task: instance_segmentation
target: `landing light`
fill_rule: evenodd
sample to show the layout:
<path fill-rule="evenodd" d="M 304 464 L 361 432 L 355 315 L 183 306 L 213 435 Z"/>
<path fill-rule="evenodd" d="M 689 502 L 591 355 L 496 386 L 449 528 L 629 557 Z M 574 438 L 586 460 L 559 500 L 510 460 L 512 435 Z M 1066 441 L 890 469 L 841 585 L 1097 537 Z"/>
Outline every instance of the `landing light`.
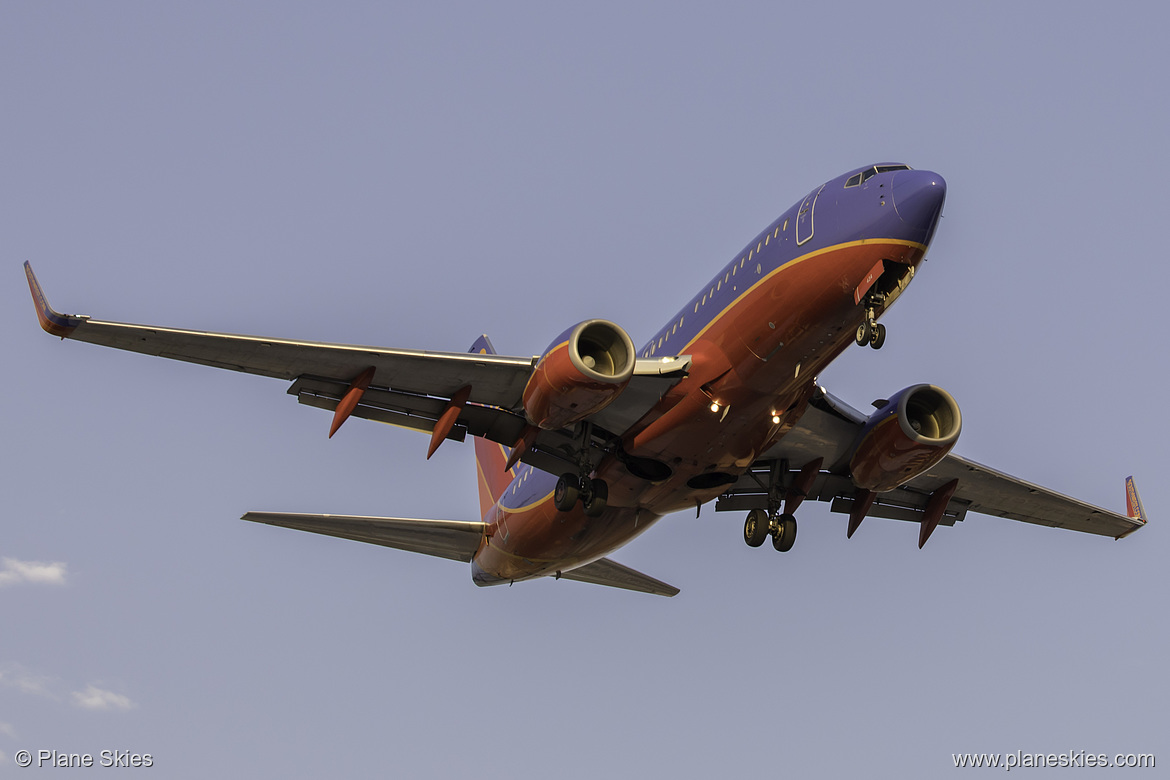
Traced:
<path fill-rule="evenodd" d="M 710 406 L 710 410 L 714 413 L 719 413 L 721 406 L 716 402 L 712 402 Z"/>
<path fill-rule="evenodd" d="M 773 424 L 779 424 L 780 422 L 780 417 L 778 414 L 774 413 L 773 412 L 772 419 Z"/>

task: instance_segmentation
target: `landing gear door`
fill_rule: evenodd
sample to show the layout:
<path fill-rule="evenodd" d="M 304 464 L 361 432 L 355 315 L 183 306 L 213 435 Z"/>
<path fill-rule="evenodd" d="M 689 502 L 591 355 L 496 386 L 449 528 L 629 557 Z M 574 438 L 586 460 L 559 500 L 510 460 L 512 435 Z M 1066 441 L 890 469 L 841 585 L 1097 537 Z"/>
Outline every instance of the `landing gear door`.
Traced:
<path fill-rule="evenodd" d="M 822 186 L 807 196 L 802 203 L 798 211 L 795 229 L 797 246 L 801 246 L 812 238 L 814 233 L 814 218 L 816 202 L 825 185 Z"/>

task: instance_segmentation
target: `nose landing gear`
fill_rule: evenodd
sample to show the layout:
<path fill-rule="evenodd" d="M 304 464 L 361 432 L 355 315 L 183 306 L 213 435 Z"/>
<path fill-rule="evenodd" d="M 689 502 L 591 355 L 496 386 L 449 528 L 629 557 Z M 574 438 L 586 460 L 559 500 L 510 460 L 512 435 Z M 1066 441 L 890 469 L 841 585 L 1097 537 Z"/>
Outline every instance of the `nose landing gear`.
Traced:
<path fill-rule="evenodd" d="M 857 329 L 855 336 L 855 340 L 859 346 L 863 346 L 868 345 L 874 349 L 880 349 L 885 342 L 886 334 L 886 329 L 885 325 L 874 321 L 872 310 L 867 310 L 866 314 L 866 318 L 863 322 Z"/>
<path fill-rule="evenodd" d="M 885 342 L 886 334 L 886 329 L 884 325 L 876 322 L 875 308 L 883 304 L 885 299 L 884 295 L 870 293 L 865 300 L 865 315 L 862 323 L 858 326 L 855 336 L 856 343 L 860 346 L 869 346 L 875 349 L 880 349 Z"/>

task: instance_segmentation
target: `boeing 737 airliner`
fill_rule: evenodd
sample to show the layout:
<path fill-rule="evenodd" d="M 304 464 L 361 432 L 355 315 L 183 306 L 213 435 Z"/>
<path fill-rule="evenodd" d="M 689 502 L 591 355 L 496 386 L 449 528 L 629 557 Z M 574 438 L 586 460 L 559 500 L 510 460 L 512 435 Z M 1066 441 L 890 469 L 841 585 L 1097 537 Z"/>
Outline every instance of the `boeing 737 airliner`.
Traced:
<path fill-rule="evenodd" d="M 430 433 L 429 457 L 446 440 L 474 437 L 480 496 L 479 520 L 441 520 L 248 511 L 245 519 L 470 562 L 475 583 L 488 586 L 550 575 L 668 596 L 678 589 L 606 558 L 666 514 L 716 501 L 716 511 L 746 511 L 744 541 L 790 551 L 797 534 L 796 510 L 806 498 L 829 502 L 831 511 L 847 514 L 850 538 L 867 516 L 917 521 L 921 548 L 937 527 L 963 520 L 968 511 L 1120 538 L 1147 522 L 1132 477 L 1126 480 L 1127 514 L 1096 508 L 951 454 L 962 427 L 959 406 L 944 389 L 923 383 L 894 392 L 867 415 L 839 401 L 817 383 L 818 373 L 850 347 L 880 348 L 887 337 L 880 317 L 909 286 L 925 257 L 943 208 L 947 186 L 940 175 L 899 164 L 878 164 L 850 171 L 815 188 L 754 237 L 639 350 L 621 327 L 599 318 L 574 325 L 555 337 L 540 357 L 499 357 L 484 336 L 466 353 L 436 353 L 273 339 L 107 322 L 54 312 L 27 263 L 26 272 L 42 328 L 55 336 L 282 379 L 300 402 L 334 412 L 330 436 L 352 415 Z"/>

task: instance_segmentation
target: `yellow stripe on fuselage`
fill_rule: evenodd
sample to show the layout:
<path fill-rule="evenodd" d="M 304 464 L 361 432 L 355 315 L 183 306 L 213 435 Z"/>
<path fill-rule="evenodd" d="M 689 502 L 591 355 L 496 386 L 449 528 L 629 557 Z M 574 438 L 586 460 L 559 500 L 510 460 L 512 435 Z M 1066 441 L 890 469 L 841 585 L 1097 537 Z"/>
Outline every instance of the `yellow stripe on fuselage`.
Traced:
<path fill-rule="evenodd" d="M 907 247 L 926 251 L 927 247 L 921 243 L 894 239 L 863 239 L 855 241 L 846 242 L 817 250 L 793 259 L 773 270 L 753 284 L 729 303 L 709 320 L 707 324 L 675 354 L 685 354 L 686 350 L 703 337 L 705 333 L 721 319 L 745 297 L 783 270 L 795 265 L 825 254 L 853 247 L 875 244 L 889 244 Z"/>

